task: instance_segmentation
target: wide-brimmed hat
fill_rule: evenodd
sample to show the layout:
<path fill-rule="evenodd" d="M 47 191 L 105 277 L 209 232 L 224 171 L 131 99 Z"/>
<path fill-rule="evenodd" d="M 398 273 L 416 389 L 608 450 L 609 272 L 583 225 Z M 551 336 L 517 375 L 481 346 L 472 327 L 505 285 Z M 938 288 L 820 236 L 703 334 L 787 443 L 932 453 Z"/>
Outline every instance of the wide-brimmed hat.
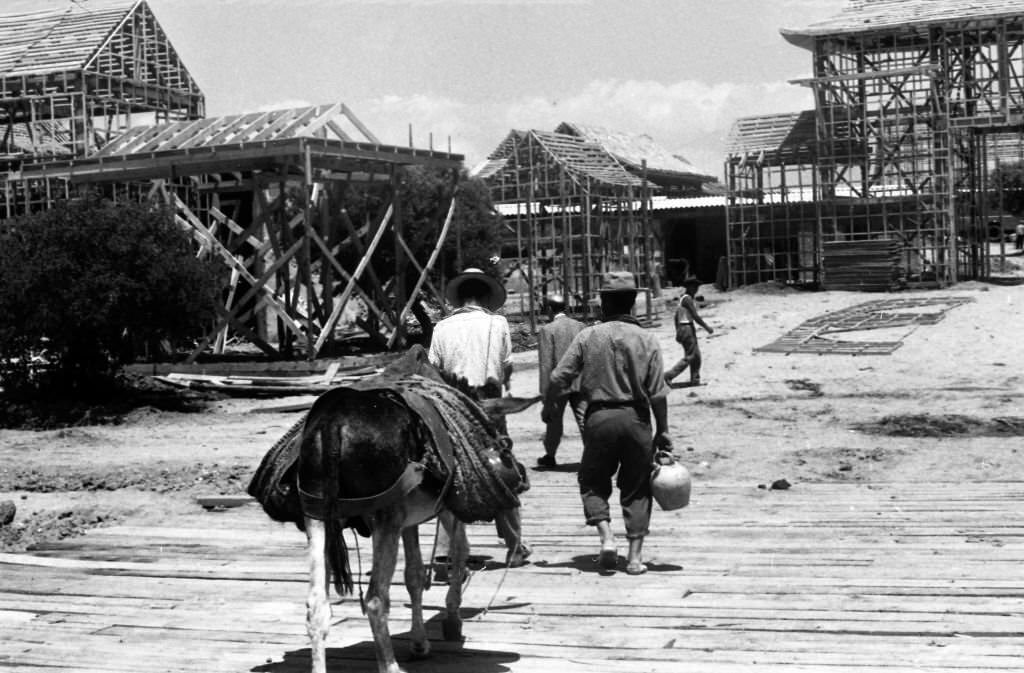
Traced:
<path fill-rule="evenodd" d="M 565 297 L 563 295 L 556 293 L 552 293 L 547 295 L 544 299 L 544 303 L 548 306 L 555 305 L 563 307 L 567 304 Z"/>
<path fill-rule="evenodd" d="M 691 275 L 683 279 L 681 284 L 683 287 L 698 286 L 706 284 L 695 276 Z"/>
<path fill-rule="evenodd" d="M 603 282 L 599 291 L 602 294 L 631 292 L 635 295 L 637 291 L 637 286 L 635 276 L 632 272 L 624 271 L 613 271 L 607 272 L 603 275 Z"/>
<path fill-rule="evenodd" d="M 446 289 L 446 299 L 453 305 L 459 305 L 459 289 L 465 282 L 472 281 L 482 282 L 488 288 L 488 296 L 481 300 L 481 304 L 489 310 L 495 311 L 504 305 L 507 295 L 503 284 L 493 277 L 487 274 L 478 268 L 467 268 L 459 275 L 450 281 Z"/>

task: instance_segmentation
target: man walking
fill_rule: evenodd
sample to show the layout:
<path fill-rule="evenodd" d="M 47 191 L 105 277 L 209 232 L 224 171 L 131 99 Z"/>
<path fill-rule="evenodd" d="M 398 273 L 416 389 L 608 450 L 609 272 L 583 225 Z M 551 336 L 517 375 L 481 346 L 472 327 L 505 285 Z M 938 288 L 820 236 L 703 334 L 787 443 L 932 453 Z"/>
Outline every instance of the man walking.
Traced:
<path fill-rule="evenodd" d="M 567 395 L 573 381 L 579 379 L 581 392 L 587 406 L 583 437 L 584 448 L 578 480 L 587 524 L 596 527 L 600 540 L 599 564 L 606 569 L 615 569 L 618 557 L 615 538 L 611 530 L 609 503 L 614 475 L 620 494 L 620 503 L 629 545 L 626 572 L 632 576 L 647 572 L 641 555 L 644 539 L 648 532 L 652 505 L 650 481 L 654 448 L 671 450 L 671 442 L 667 434 L 667 386 L 665 382 L 661 354 L 655 337 L 645 331 L 631 314 L 637 294 L 635 279 L 630 272 L 606 273 L 604 288 L 600 292 L 603 322 L 580 332 L 574 339 L 552 374 L 545 403 L 550 409 L 559 397 Z M 655 421 L 656 434 L 652 435 L 651 414 Z"/>
<path fill-rule="evenodd" d="M 458 307 L 452 314 L 435 325 L 428 353 L 428 361 L 437 368 L 448 383 L 479 399 L 497 398 L 502 396 L 502 390 L 509 388 L 512 369 L 511 357 L 512 349 L 509 325 L 504 316 L 493 313 L 505 303 L 506 291 L 499 281 L 477 268 L 469 268 L 450 282 L 446 290 L 447 300 Z M 507 545 L 507 563 L 514 568 L 524 565 L 532 550 L 519 539 L 518 510 L 503 510 L 495 519 L 497 532 Z M 503 418 L 498 429 L 507 436 L 507 427 Z"/>
<path fill-rule="evenodd" d="M 570 317 L 565 313 L 566 303 L 562 295 L 550 295 L 546 301 L 550 322 L 540 328 L 538 335 L 539 385 L 541 395 L 546 395 L 549 385 L 550 375 L 576 335 L 585 328 L 583 323 Z M 557 398 L 550 407 L 545 406 L 542 411 L 542 419 L 546 426 L 543 445 L 546 453 L 536 461 L 539 467 L 553 468 L 557 466 L 556 455 L 563 433 L 563 422 L 565 406 L 570 406 L 582 437 L 584 424 L 584 405 L 578 381 L 574 381 L 567 396 Z"/>

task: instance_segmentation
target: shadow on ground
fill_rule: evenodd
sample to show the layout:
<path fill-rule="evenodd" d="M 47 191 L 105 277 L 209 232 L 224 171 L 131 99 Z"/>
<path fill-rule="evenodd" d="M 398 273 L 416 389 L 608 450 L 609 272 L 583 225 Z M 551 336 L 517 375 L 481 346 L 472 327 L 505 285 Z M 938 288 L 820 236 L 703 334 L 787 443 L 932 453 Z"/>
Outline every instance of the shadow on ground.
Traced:
<path fill-rule="evenodd" d="M 519 653 L 465 648 L 463 642 L 450 642 L 443 640 L 441 630 L 442 614 L 438 613 L 425 623 L 432 653 L 427 658 L 412 658 L 409 653 L 410 645 L 408 632 L 393 635 L 392 639 L 398 663 L 409 673 L 425 673 L 455 668 L 462 670 L 472 670 L 477 673 L 505 673 L 510 670 L 505 664 L 516 662 L 520 659 Z M 343 671 L 347 673 L 376 673 L 377 667 L 373 642 L 368 639 L 344 648 L 327 648 L 327 673 Z M 278 662 L 268 662 L 249 669 L 254 673 L 307 673 L 311 669 L 310 648 L 285 652 L 283 659 Z M 471 620 L 480 610 L 461 610 L 461 614 L 465 622 L 464 630 L 472 631 Z M 332 633 L 344 628 L 344 624 L 332 628 Z"/>
<path fill-rule="evenodd" d="M 580 462 L 573 462 L 571 463 L 560 463 L 553 467 L 547 467 L 536 465 L 532 467 L 533 470 L 539 472 L 578 472 L 580 466 Z"/>
<path fill-rule="evenodd" d="M 607 576 L 620 572 L 625 573 L 626 559 L 620 554 L 617 559 L 616 569 L 604 569 L 599 565 L 597 554 L 576 555 L 569 561 L 560 562 L 536 561 L 533 565 L 539 568 L 572 568 L 584 573 L 589 573 Z M 661 572 L 682 571 L 682 566 L 671 564 L 646 563 L 649 572 Z"/>

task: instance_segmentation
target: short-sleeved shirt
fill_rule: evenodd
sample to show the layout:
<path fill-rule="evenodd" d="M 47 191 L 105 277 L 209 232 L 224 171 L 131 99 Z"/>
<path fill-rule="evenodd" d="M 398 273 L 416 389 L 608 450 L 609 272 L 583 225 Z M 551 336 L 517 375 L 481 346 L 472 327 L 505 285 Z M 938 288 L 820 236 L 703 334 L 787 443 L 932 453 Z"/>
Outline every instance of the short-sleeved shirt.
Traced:
<path fill-rule="evenodd" d="M 556 387 L 556 393 L 568 390 L 572 381 L 579 377 L 581 395 L 588 402 L 618 403 L 645 402 L 667 397 L 669 390 L 665 381 L 661 352 L 655 337 L 637 324 L 621 319 L 614 319 L 585 329 L 576 336 L 550 376 L 551 385 Z"/>
<path fill-rule="evenodd" d="M 504 369 L 511 361 L 512 346 L 509 326 L 505 316 L 493 314 L 481 307 L 470 306 L 461 308 L 435 325 L 428 355 L 428 361 L 454 380 L 461 381 L 473 388 L 482 387 L 489 383 L 500 385 L 504 380 Z"/>

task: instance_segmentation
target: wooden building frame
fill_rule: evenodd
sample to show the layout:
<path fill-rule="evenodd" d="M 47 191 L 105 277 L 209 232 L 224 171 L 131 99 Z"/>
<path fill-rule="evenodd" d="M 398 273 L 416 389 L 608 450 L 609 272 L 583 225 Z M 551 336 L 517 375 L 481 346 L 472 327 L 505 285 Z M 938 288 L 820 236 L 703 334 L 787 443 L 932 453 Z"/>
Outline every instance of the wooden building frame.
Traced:
<path fill-rule="evenodd" d="M 816 125 L 814 111 L 743 118 L 737 121 L 729 137 L 725 170 L 727 178 L 727 244 L 729 264 L 729 288 L 766 281 L 802 284 L 809 284 L 817 281 L 816 251 L 821 243 L 817 223 L 817 173 L 814 169 L 816 157 Z"/>
<path fill-rule="evenodd" d="M 557 294 L 565 296 L 571 312 L 589 314 L 604 273 L 610 270 L 627 270 L 636 274 L 638 284 L 649 288 L 653 246 L 649 201 L 654 185 L 630 173 L 600 146 L 570 134 L 532 130 L 511 132 L 475 174 L 490 186 L 493 202 L 503 214 L 512 214 L 502 256 L 508 265 L 507 272 L 518 271 L 526 281 L 528 289 L 523 311 L 534 329 L 544 295 Z"/>
<path fill-rule="evenodd" d="M 229 335 L 242 336 L 272 358 L 289 357 L 296 349 L 312 360 L 333 340 L 340 317 L 356 296 L 368 312 L 359 325 L 384 347 L 402 346 L 406 322 L 423 290 L 436 291 L 429 278 L 452 219 L 454 193 L 462 156 L 381 144 L 344 104 L 335 104 L 134 127 L 90 157 L 24 165 L 23 180 L 65 181 L 74 187 L 89 185 L 130 198 L 153 198 L 172 206 L 176 221 L 194 237 L 200 253 L 223 261 L 227 283 L 218 319 L 190 355 L 189 363 L 210 348 L 220 353 Z M 401 169 L 407 166 L 428 166 L 452 173 L 452 193 L 447 218 L 441 224 L 434 249 L 426 259 L 417 259 L 402 236 Z M 346 211 L 346 186 L 364 190 L 383 190 L 385 204 L 373 221 L 353 222 Z M 374 271 L 375 256 L 386 245 L 392 246 L 395 268 L 388 285 Z M 345 266 L 339 256 L 344 248 L 358 261 Z"/>
<path fill-rule="evenodd" d="M 66 184 L 20 180 L 19 170 L 23 162 L 43 159 L 87 156 L 134 125 L 201 118 L 204 114 L 205 98 L 144 0 L 110 0 L 83 5 L 69 3 L 63 8 L 0 16 L 0 119 L 0 220 L 48 207 L 54 199 L 68 196 Z"/>
<path fill-rule="evenodd" d="M 829 286 L 822 272 L 824 249 L 831 243 L 889 240 L 899 245 L 901 282 L 945 285 L 962 279 L 986 277 L 992 272 L 987 240 L 995 157 L 1019 155 L 1024 121 L 1024 10 L 1018 1 L 1002 0 L 970 4 L 947 0 L 851 0 L 841 14 L 803 29 L 781 31 L 786 40 L 813 53 L 813 77 L 793 82 L 810 87 L 814 97 L 815 140 L 810 162 L 802 171 L 816 207 L 783 209 L 770 235 L 810 231 L 816 237 L 813 280 Z M 764 177 L 753 173 L 779 170 L 781 158 L 736 150 L 725 163 L 730 191 L 730 249 L 750 248 L 740 224 L 748 218 L 743 201 Z M 762 269 L 753 272 L 742 258 L 732 258 L 734 281 L 756 282 L 773 279 Z M 808 273 L 787 274 L 787 282 L 803 282 Z"/>

